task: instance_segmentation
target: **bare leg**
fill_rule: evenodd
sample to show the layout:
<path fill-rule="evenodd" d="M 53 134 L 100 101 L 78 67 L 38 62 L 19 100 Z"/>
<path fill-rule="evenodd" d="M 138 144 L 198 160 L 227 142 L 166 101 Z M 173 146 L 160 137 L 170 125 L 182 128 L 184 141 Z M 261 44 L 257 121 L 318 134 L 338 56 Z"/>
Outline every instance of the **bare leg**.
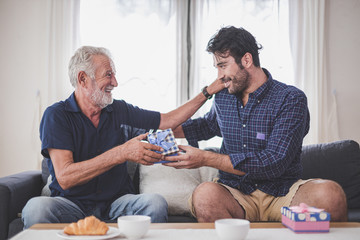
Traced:
<path fill-rule="evenodd" d="M 329 180 L 323 180 L 319 179 L 319 180 L 310 181 L 301 186 L 293 198 L 290 206 L 298 205 L 301 203 L 306 203 L 307 205 L 325 209 L 325 210 L 331 214 L 331 221 L 347 221 L 347 206 L 345 193 L 339 184 L 333 181 Z"/>
<path fill-rule="evenodd" d="M 245 214 L 243 209 L 230 193 L 227 189 L 216 183 L 210 182 L 204 182 L 197 187 L 193 193 L 192 198 L 192 202 L 194 206 L 198 222 L 213 222 L 218 219 L 225 218 L 244 218 Z"/>

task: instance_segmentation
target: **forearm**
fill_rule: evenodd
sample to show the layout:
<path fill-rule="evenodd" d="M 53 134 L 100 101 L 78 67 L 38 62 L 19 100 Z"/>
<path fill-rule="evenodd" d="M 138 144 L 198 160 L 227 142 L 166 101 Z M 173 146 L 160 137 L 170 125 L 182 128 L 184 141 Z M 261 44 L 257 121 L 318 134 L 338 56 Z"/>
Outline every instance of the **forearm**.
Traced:
<path fill-rule="evenodd" d="M 182 127 L 181 125 L 177 127 L 178 128 L 173 129 L 173 131 L 175 138 L 185 138 L 185 135 Z"/>
<path fill-rule="evenodd" d="M 251 152 L 231 154 L 229 155 L 232 163 L 235 169 L 240 169 L 246 172 L 249 178 L 253 179 L 262 180 L 268 180 L 275 179 L 281 177 L 284 173 L 289 167 L 294 160 L 294 156 L 289 154 L 278 154 L 271 150 L 264 150 L 257 152 Z"/>
<path fill-rule="evenodd" d="M 170 128 L 174 129 L 191 117 L 206 101 L 207 99 L 201 91 L 199 94 L 195 96 L 195 97 L 176 109 L 170 112 L 165 114 L 161 114 L 161 119 L 159 128 L 162 129 Z M 224 84 L 220 79 L 216 79 L 212 84 L 207 87 L 207 92 L 211 95 L 212 95 L 220 91 L 220 90 L 224 89 L 225 85 Z"/>
<path fill-rule="evenodd" d="M 63 152 L 67 150 L 50 149 L 49 151 L 54 167 L 57 180 L 60 186 L 65 190 L 75 186 L 83 184 L 88 182 L 95 177 L 100 175 L 105 172 L 109 170 L 116 165 L 125 162 L 125 158 L 119 152 L 121 146 L 114 148 L 109 150 L 91 159 L 79 162 L 74 163 L 71 152 L 71 155 L 67 153 L 64 156 Z"/>
<path fill-rule="evenodd" d="M 245 172 L 235 169 L 233 165 L 229 156 L 229 155 L 215 153 L 210 151 L 204 151 L 203 158 L 205 163 L 203 164 L 206 166 L 212 167 L 220 170 L 226 172 L 241 176 L 245 175 Z"/>
<path fill-rule="evenodd" d="M 173 129 L 177 128 L 177 127 L 188 119 L 191 118 L 200 107 L 206 102 L 207 98 L 201 93 L 199 93 L 196 97 L 188 101 L 188 102 L 174 110 L 170 112 L 165 114 L 161 114 L 161 119 L 159 128 L 162 129 L 172 128 Z"/>
<path fill-rule="evenodd" d="M 97 176 L 111 169 L 116 165 L 124 163 L 126 161 L 132 161 L 146 165 L 151 165 L 159 160 L 164 156 L 154 151 L 163 151 L 161 147 L 140 141 L 145 139 L 147 134 L 142 134 L 136 137 L 135 137 L 121 145 L 115 147 L 91 159 L 82 161 L 74 164 L 73 154 L 70 150 L 49 149 L 49 151 L 54 167 L 57 179 L 60 185 L 63 189 L 67 189 L 77 185 L 85 183 Z"/>

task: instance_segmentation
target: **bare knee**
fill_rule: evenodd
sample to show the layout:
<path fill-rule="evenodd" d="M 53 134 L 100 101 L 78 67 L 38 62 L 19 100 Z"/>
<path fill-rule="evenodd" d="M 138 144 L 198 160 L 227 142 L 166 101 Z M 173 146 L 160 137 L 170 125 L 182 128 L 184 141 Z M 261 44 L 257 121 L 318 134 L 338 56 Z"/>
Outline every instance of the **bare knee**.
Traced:
<path fill-rule="evenodd" d="M 192 198 L 192 202 L 197 219 L 200 222 L 213 222 L 217 219 L 224 218 L 233 218 L 231 217 L 244 218 L 244 212 L 242 208 L 226 188 L 216 183 L 210 182 L 204 182 L 197 187 L 193 193 Z"/>
<path fill-rule="evenodd" d="M 206 182 L 202 183 L 197 187 L 193 193 L 192 197 L 192 201 L 195 211 L 197 218 L 208 218 L 208 215 L 211 215 L 211 210 L 215 208 L 216 208 L 219 203 L 218 199 L 217 198 L 221 195 L 219 194 L 218 193 L 218 189 L 219 185 L 215 183 L 211 182 Z"/>
<path fill-rule="evenodd" d="M 308 205 L 313 206 L 324 209 L 331 214 L 331 221 L 347 221 L 347 209 L 346 196 L 341 186 L 337 183 L 333 181 L 329 180 L 325 180 L 319 179 L 307 183 L 300 187 L 298 191 L 294 197 L 291 205 L 297 205 L 301 202 L 307 203 Z"/>

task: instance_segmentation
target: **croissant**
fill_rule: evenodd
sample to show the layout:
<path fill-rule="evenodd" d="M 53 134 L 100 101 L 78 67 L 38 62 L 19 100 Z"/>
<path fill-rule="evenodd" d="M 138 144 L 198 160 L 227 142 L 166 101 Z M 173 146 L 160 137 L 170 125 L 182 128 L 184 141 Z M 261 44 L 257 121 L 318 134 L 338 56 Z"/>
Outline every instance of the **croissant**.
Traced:
<path fill-rule="evenodd" d="M 106 223 L 101 221 L 94 216 L 90 216 L 73 223 L 72 223 L 64 228 L 64 233 L 68 234 L 69 235 L 105 235 L 109 228 L 106 224 Z"/>

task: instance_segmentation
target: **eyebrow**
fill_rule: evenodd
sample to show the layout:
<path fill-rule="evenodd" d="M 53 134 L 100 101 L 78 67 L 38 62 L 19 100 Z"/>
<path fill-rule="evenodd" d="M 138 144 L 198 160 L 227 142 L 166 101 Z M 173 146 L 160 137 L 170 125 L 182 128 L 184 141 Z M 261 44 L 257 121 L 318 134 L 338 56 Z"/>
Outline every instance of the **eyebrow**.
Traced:
<path fill-rule="evenodd" d="M 216 67 L 222 65 L 226 64 L 228 62 L 226 61 L 220 61 L 222 62 L 218 62 L 216 65 L 216 66 L 214 64 L 214 67 Z"/>

